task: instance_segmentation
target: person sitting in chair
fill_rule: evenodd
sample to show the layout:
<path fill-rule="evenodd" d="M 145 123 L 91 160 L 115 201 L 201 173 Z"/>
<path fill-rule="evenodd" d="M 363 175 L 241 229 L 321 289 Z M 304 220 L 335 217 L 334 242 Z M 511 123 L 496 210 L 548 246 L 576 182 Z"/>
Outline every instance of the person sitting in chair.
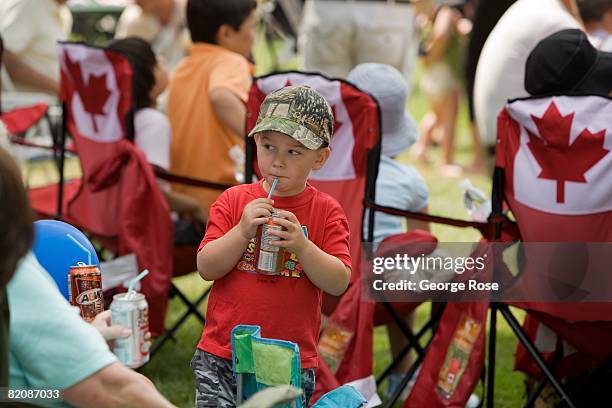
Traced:
<path fill-rule="evenodd" d="M 156 99 L 167 87 L 168 77 L 164 60 L 155 54 L 150 44 L 144 40 L 136 37 L 131 37 L 111 42 L 106 48 L 120 53 L 127 58 L 132 68 L 132 83 L 134 118 L 134 142 L 145 154 L 149 163 L 168 171 L 170 167 L 170 150 L 172 135 L 170 124 L 166 116 L 154 107 Z M 175 242 L 179 244 L 192 244 L 196 245 L 200 242 L 207 219 L 207 216 L 197 200 L 188 195 L 173 191 L 167 182 L 160 181 L 159 184 L 170 209 L 178 214 L 180 218 L 175 221 Z"/>

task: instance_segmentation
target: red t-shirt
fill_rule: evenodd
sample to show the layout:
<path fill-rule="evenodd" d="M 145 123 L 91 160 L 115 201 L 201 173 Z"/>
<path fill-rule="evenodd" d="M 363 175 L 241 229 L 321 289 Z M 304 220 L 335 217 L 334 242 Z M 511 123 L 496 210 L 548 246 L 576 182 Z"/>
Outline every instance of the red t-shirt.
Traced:
<path fill-rule="evenodd" d="M 206 322 L 198 348 L 225 359 L 231 359 L 231 330 L 238 324 L 261 325 L 263 337 L 287 340 L 297 343 L 300 349 L 301 363 L 303 368 L 317 367 L 317 341 L 320 323 L 322 291 L 309 280 L 296 257 L 291 257 L 295 262 L 286 262 L 285 269 L 280 275 L 274 276 L 259 274 L 255 266 L 255 239 L 252 239 L 239 262 L 232 271 L 214 283 L 208 303 Z M 291 197 L 274 197 L 274 207 L 294 213 L 311 241 L 325 252 L 339 258 L 347 267 L 351 267 L 348 223 L 343 210 L 335 199 L 308 185 L 302 193 Z M 239 223 L 244 207 L 254 199 L 268 196 L 260 182 L 255 184 L 246 184 L 233 187 L 223 192 L 212 206 L 205 236 L 200 246 L 200 251 L 209 243 L 219 238 Z"/>

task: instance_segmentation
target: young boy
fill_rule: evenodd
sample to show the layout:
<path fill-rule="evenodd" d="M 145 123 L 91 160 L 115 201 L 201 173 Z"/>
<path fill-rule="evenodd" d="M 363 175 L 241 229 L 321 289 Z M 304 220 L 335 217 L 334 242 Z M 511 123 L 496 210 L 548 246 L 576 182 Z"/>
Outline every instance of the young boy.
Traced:
<path fill-rule="evenodd" d="M 189 0 L 187 4 L 187 19 L 193 45 L 188 56 L 175 68 L 169 86 L 167 114 L 172 128 L 171 171 L 178 174 L 204 179 L 218 183 L 233 184 L 237 182 L 234 175 L 235 165 L 228 151 L 234 147 L 239 151 L 243 149 L 244 127 L 246 116 L 246 102 L 251 83 L 251 68 L 247 58 L 250 54 L 257 21 L 256 0 Z M 175 191 L 195 198 L 206 212 L 219 195 L 219 191 L 176 184 Z"/>
<path fill-rule="evenodd" d="M 345 214 L 337 201 L 306 183 L 310 172 L 321 168 L 330 155 L 329 143 L 333 127 L 333 117 L 329 105 L 321 95 L 306 85 L 281 88 L 267 96 L 262 105 L 256 126 L 249 135 L 255 138 L 259 168 L 263 177 L 259 183 L 241 185 L 225 190 L 211 208 L 210 219 L 197 257 L 198 271 L 205 280 L 215 281 L 209 300 L 204 330 L 191 364 L 196 376 L 196 406 L 235 406 L 236 387 L 232 372 L 230 334 L 233 327 L 239 324 L 261 325 L 263 337 L 293 341 L 299 345 L 302 369 L 302 384 L 306 404 L 314 392 L 314 370 L 317 366 L 317 340 L 320 324 L 322 291 L 335 295 L 343 294 L 350 280 L 349 230 Z M 258 273 L 255 261 L 256 229 L 268 220 L 274 207 L 280 215 L 271 219 L 284 230 L 272 232 L 278 239 L 272 243 L 292 253 L 292 261 L 286 262 L 280 275 L 273 276 Z M 272 199 L 266 199 L 274 179 L 279 179 Z"/>

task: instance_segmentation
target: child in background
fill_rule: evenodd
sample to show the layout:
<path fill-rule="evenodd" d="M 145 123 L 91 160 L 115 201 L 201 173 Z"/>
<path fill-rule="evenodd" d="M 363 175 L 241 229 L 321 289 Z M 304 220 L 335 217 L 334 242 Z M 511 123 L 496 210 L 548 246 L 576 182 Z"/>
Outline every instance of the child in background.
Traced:
<path fill-rule="evenodd" d="M 345 214 L 337 201 L 306 183 L 310 172 L 322 168 L 330 154 L 329 144 L 334 122 L 330 106 L 320 94 L 306 86 L 293 86 L 280 89 L 268 95 L 262 104 L 256 126 L 249 135 L 255 138 L 259 168 L 263 178 L 259 183 L 235 186 L 223 192 L 211 208 L 209 223 L 197 259 L 199 273 L 207 281 L 215 281 L 209 300 L 204 330 L 191 364 L 196 378 L 196 406 L 235 406 L 236 383 L 232 373 L 230 334 L 234 326 L 241 324 L 261 325 L 262 336 L 295 342 L 299 345 L 302 371 L 302 384 L 306 406 L 314 390 L 314 372 L 318 362 L 317 342 L 321 320 L 322 290 L 337 297 L 346 290 L 350 280 L 349 230 Z M 291 253 L 296 262 L 287 262 L 279 275 L 260 274 L 255 263 L 255 238 L 258 227 L 268 221 L 274 207 L 279 213 L 272 221 L 284 228 L 270 233 L 279 239 L 270 242 Z M 271 200 L 267 198 L 274 179 L 279 180 Z"/>
<path fill-rule="evenodd" d="M 255 0 L 189 0 L 187 4 L 187 21 L 193 43 L 188 56 L 174 70 L 169 87 L 167 113 L 172 127 L 171 168 L 173 173 L 225 184 L 235 184 L 244 180 L 236 180 L 235 169 L 244 163 L 234 162 L 229 151 L 241 153 L 244 149 L 244 130 L 246 118 L 246 103 L 251 84 L 251 68 L 247 58 L 250 54 L 254 38 L 257 19 Z M 176 190 L 195 198 L 206 211 L 220 194 L 218 190 L 204 189 L 181 185 Z M 234 154 L 238 159 L 241 154 Z"/>
<path fill-rule="evenodd" d="M 418 139 L 417 125 L 406 109 L 406 103 L 409 96 L 409 85 L 398 70 L 389 65 L 376 63 L 365 63 L 357 66 L 349 74 L 347 80 L 362 90 L 372 95 L 378 102 L 381 114 L 382 130 L 382 149 L 376 188 L 376 202 L 381 205 L 416 212 L 427 212 L 429 195 L 426 183 L 414 167 L 403 165 L 396 160 L 398 156 L 409 149 Z M 375 218 L 374 243 L 379 244 L 387 237 L 405 232 L 409 229 L 429 230 L 429 223 L 411 220 L 406 227 L 406 218 L 378 212 Z M 411 359 L 407 355 L 389 375 L 389 385 L 387 389 L 387 396 L 391 396 L 410 367 Z M 387 326 L 393 357 L 397 356 L 407 343 L 397 324 L 393 323 Z M 412 322 L 412 314 L 405 316 L 405 322 L 410 326 Z"/>
<path fill-rule="evenodd" d="M 134 119 L 134 142 L 146 155 L 148 162 L 165 170 L 169 170 L 170 164 L 170 149 L 172 134 L 169 122 L 165 115 L 156 109 L 156 99 L 165 89 L 168 82 L 167 72 L 164 60 L 156 56 L 148 42 L 137 37 L 131 37 L 111 42 L 106 49 L 123 54 L 128 60 L 132 68 L 132 84 Z M 171 190 L 170 185 L 160 180 L 160 186 L 171 210 L 179 214 L 180 219 L 175 222 L 175 241 L 182 244 L 197 243 L 201 238 L 207 220 L 207 216 L 196 200 L 189 196 Z"/>

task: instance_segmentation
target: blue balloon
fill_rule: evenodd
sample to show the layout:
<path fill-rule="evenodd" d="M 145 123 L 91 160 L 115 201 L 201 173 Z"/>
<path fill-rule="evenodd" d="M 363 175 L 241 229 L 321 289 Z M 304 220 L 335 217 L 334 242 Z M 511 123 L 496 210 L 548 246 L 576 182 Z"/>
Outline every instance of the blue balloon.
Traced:
<path fill-rule="evenodd" d="M 63 296 L 67 299 L 69 298 L 68 285 L 68 275 L 71 266 L 76 266 L 78 262 L 99 266 L 99 261 L 95 250 L 86 236 L 76 228 L 71 225 L 64 222 L 53 220 L 43 220 L 34 222 L 35 230 L 35 239 L 33 251 L 38 261 L 54 279 Z"/>

